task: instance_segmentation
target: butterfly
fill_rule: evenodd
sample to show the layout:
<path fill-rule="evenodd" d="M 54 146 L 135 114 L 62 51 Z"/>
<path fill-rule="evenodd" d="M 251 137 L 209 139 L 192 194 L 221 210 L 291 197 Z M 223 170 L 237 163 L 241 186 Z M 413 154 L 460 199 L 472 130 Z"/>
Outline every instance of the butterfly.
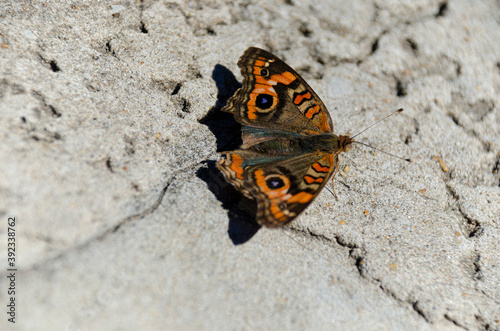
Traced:
<path fill-rule="evenodd" d="M 236 91 L 221 110 L 233 114 L 235 119 L 242 127 L 242 144 L 239 149 L 221 153 L 225 157 L 216 164 L 225 179 L 246 197 L 256 200 L 257 206 L 256 220 L 259 224 L 272 228 L 280 227 L 296 218 L 315 198 L 330 178 L 334 178 L 339 168 L 339 154 L 350 150 L 354 141 L 347 135 L 335 135 L 331 118 L 326 107 L 319 97 L 300 75 L 283 61 L 269 52 L 255 47 L 249 47 L 237 62 L 243 76 L 242 87 Z"/>

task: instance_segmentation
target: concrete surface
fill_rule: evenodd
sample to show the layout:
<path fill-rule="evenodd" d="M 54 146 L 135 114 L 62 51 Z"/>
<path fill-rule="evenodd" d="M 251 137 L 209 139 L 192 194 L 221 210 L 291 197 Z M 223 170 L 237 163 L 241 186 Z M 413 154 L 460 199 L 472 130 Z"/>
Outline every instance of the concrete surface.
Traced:
<path fill-rule="evenodd" d="M 176 330 L 500 330 L 500 5 L 498 1 L 393 1 L 83 1 L 4 1 L 0 3 L 0 239 L 4 273 L 1 285 L 2 330 L 133 330 L 137 329 Z M 361 135 L 360 141 L 413 160 L 409 164 L 359 145 L 341 158 L 341 173 L 335 181 L 339 202 L 325 189 L 301 217 L 285 228 L 277 230 L 259 229 L 252 221 L 255 205 L 237 195 L 214 166 L 221 150 L 236 147 L 240 132 L 232 119 L 218 111 L 242 80 L 236 61 L 249 45 L 271 50 L 300 72 L 327 104 L 337 133 L 355 133 L 396 108 L 405 107 L 405 111 Z M 16 217 L 16 324 L 7 322 L 6 306 L 11 296 L 7 294 L 7 220 Z"/>

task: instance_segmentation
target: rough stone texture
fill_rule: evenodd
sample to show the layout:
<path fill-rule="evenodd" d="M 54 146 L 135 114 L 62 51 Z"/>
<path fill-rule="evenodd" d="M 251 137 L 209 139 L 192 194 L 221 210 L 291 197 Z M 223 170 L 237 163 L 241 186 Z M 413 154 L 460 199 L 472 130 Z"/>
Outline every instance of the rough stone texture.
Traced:
<path fill-rule="evenodd" d="M 171 330 L 338 329 L 500 330 L 500 13 L 499 1 L 295 1 L 143 1 L 5 1 L 0 4 L 0 204 L 1 255 L 6 262 L 7 218 L 16 217 L 17 263 L 17 330 L 167 329 Z M 330 109 L 336 133 L 355 133 L 396 108 L 404 107 L 406 111 L 363 133 L 360 141 L 414 160 L 410 164 L 359 145 L 341 158 L 341 173 L 335 181 L 339 202 L 326 189 L 296 222 L 280 230 L 260 229 L 251 222 L 255 206 L 236 194 L 214 167 L 219 151 L 230 149 L 238 142 L 238 128 L 231 118 L 218 112 L 242 81 L 236 61 L 249 45 L 271 50 L 302 74 Z M 8 303 L 6 277 L 1 278 L 0 303 Z M 14 328 L 4 315 L 0 324 Z"/>

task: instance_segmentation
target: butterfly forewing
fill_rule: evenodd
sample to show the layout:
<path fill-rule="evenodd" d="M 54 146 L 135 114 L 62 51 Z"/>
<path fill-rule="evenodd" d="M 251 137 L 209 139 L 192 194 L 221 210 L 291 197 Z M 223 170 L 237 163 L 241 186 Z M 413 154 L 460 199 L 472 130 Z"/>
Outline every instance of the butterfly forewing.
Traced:
<path fill-rule="evenodd" d="M 294 70 L 281 60 L 272 54 L 264 50 L 256 48 L 249 48 L 242 56 L 238 63 L 244 78 L 243 85 L 228 102 L 227 106 L 223 108 L 223 111 L 234 113 L 236 120 L 243 125 L 260 127 L 277 128 L 287 131 L 295 132 L 305 135 L 333 132 L 333 128 L 330 117 L 323 102 L 310 87 Z"/>

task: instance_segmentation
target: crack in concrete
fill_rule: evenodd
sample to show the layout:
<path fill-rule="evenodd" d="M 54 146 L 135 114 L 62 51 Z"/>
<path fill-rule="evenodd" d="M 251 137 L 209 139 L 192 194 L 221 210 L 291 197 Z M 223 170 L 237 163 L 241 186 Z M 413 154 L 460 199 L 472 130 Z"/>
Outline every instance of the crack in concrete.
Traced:
<path fill-rule="evenodd" d="M 472 137 L 473 137 L 479 141 L 483 147 L 486 153 L 487 152 L 491 152 L 491 147 L 490 143 L 481 139 L 479 134 L 473 129 L 471 129 L 465 126 L 460 120 L 453 112 L 449 112 L 447 115 L 451 118 L 455 125 L 459 127 L 467 134 Z"/>
<path fill-rule="evenodd" d="M 139 24 L 139 28 L 141 32 L 146 34 L 150 32 L 149 31 L 147 28 L 147 24 L 145 23 L 144 22 L 144 16 L 143 14 L 145 9 L 144 0 L 140 0 L 138 5 L 139 9 L 139 17 L 140 21 Z"/>
<path fill-rule="evenodd" d="M 469 330 L 469 329 L 460 323 L 455 319 L 451 317 L 447 314 L 446 315 L 445 313 L 444 318 L 452 323 L 456 326 L 460 328 L 465 330 Z"/>
<path fill-rule="evenodd" d="M 477 253 L 473 263 L 474 268 L 474 272 L 473 279 L 476 281 L 480 281 L 483 277 L 483 275 L 480 264 L 481 257 L 480 253 Z"/>
<path fill-rule="evenodd" d="M 377 279 L 368 275 L 364 267 L 366 253 L 360 246 L 355 243 L 348 243 L 341 235 L 334 235 L 334 238 L 330 238 L 322 234 L 318 234 L 308 229 L 307 230 L 290 227 L 289 229 L 294 233 L 313 240 L 331 247 L 334 241 L 340 246 L 349 249 L 349 256 L 354 262 L 355 267 L 356 267 L 361 278 L 372 284 L 377 284 L 381 291 L 388 296 L 400 303 L 400 304 L 407 305 L 428 323 L 433 324 L 432 320 L 427 315 L 424 309 L 419 304 L 419 300 L 405 300 L 401 298 L 393 291 L 385 287 L 380 279 Z M 473 264 L 474 268 L 474 281 L 479 281 L 482 277 L 482 271 L 479 263 L 481 256 L 478 252 Z M 445 314 L 444 313 L 443 318 L 463 329 L 467 330 L 468 328 L 463 325 L 458 321 Z M 320 258 L 325 259 L 324 257 L 313 250 L 301 244 L 288 235 L 292 239 L 302 247 L 307 249 Z M 451 194 L 456 201 L 459 198 L 449 185 L 446 185 Z M 479 323 L 482 319 L 484 321 L 481 316 L 475 315 Z M 468 220 L 467 216 L 461 211 L 459 212 Z M 476 237 L 479 235 L 474 233 L 469 237 Z"/>
<path fill-rule="evenodd" d="M 448 192 L 451 196 L 454 201 L 455 210 L 459 211 L 458 212 L 467 223 L 469 229 L 468 238 L 473 239 L 479 238 L 484 232 L 484 228 L 479 221 L 472 218 L 467 215 L 463 210 L 459 202 L 459 196 L 448 182 L 447 180 L 444 180 L 445 186 Z M 472 265 L 473 269 L 471 273 L 472 275 L 472 280 L 476 285 L 483 279 L 483 275 L 480 263 L 481 259 L 481 254 L 475 249 L 475 257 Z M 477 321 L 485 330 L 489 330 L 489 325 L 485 321 L 480 315 L 475 315 Z M 444 317 L 448 320 L 453 323 L 457 326 L 467 330 L 468 328 L 461 324 L 456 320 L 445 314 Z M 480 290 L 475 286 L 476 291 L 480 293 L 489 298 L 492 297 L 487 293 L 482 290 Z"/>
<path fill-rule="evenodd" d="M 412 132 L 406 136 L 404 143 L 407 145 L 409 145 L 412 141 L 414 136 L 418 136 L 420 131 L 420 124 L 417 118 L 413 118 L 414 129 L 413 132 Z"/>
<path fill-rule="evenodd" d="M 444 180 L 445 187 L 447 191 L 452 197 L 454 202 L 453 206 L 456 211 L 460 214 L 463 219 L 465 219 L 469 230 L 468 234 L 468 238 L 476 238 L 482 235 L 484 231 L 484 229 L 479 221 L 468 216 L 463 210 L 459 202 L 459 196 L 448 182 L 447 180 Z"/>
<path fill-rule="evenodd" d="M 55 107 L 47 102 L 45 96 L 41 92 L 36 90 L 32 90 L 32 95 L 42 103 L 44 109 L 48 111 L 52 116 L 52 117 L 57 118 L 61 117 L 62 115 Z"/>
<path fill-rule="evenodd" d="M 72 251 L 80 250 L 86 248 L 94 242 L 103 240 L 107 236 L 116 232 L 125 224 L 145 217 L 146 216 L 153 213 L 159 206 L 163 200 L 168 190 L 179 174 L 186 172 L 189 169 L 195 168 L 200 162 L 184 167 L 173 172 L 170 178 L 166 182 L 163 188 L 160 192 L 157 198 L 152 205 L 141 212 L 124 218 L 116 224 L 104 230 L 100 233 L 94 236 L 89 238 L 83 242 L 67 249 L 50 258 L 44 260 L 44 261 L 35 263 L 32 267 L 26 269 L 22 272 L 30 272 L 38 269 L 53 261 L 60 259 Z"/>
<path fill-rule="evenodd" d="M 389 294 L 399 302 L 403 303 L 404 301 L 400 299 L 393 293 L 384 288 L 381 284 L 380 286 L 381 281 L 377 279 L 368 276 L 365 271 L 364 266 L 363 267 L 366 254 L 362 247 L 355 243 L 350 243 L 345 240 L 342 236 L 335 234 L 334 238 L 330 238 L 322 234 L 318 234 L 310 230 L 305 230 L 291 227 L 290 230 L 296 234 L 298 234 L 326 245 L 333 248 L 333 242 L 336 242 L 340 247 L 349 248 L 349 258 L 354 261 L 354 265 L 356 268 L 361 278 L 369 282 L 374 284 L 378 284 L 380 288 L 385 294 Z M 307 249 L 311 251 L 316 255 L 324 259 L 324 257 L 315 252 L 308 248 Z"/>

